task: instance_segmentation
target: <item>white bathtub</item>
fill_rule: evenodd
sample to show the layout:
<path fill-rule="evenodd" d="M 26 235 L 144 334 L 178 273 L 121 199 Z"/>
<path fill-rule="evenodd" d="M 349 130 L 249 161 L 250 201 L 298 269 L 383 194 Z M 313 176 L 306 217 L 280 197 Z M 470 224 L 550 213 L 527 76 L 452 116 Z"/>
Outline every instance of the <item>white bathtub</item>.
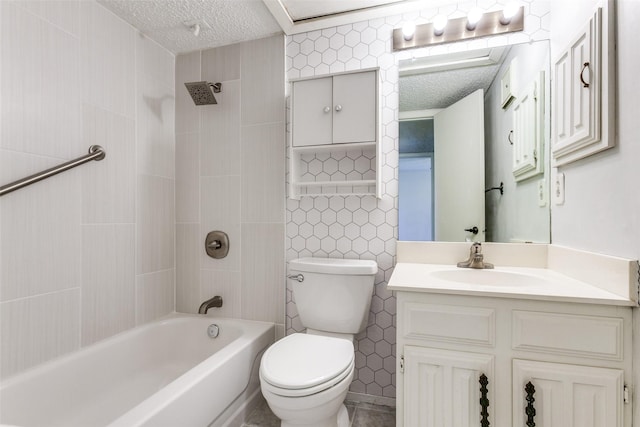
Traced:
<path fill-rule="evenodd" d="M 20 426 L 111 427 L 158 426 L 177 427 L 221 425 L 252 395 L 259 393 L 258 369 L 261 354 L 274 341 L 274 324 L 183 314 L 173 314 L 155 322 L 122 333 L 96 344 L 3 381 L 0 387 L 0 423 Z M 206 328 L 214 322 L 221 328 L 218 338 L 209 338 Z"/>

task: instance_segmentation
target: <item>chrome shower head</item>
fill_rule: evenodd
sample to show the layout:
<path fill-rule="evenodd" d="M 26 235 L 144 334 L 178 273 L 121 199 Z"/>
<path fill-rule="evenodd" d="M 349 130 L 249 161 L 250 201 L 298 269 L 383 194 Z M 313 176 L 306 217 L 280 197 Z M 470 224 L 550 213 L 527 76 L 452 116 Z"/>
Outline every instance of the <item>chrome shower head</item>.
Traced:
<path fill-rule="evenodd" d="M 214 93 L 221 93 L 222 83 L 211 83 L 204 81 L 200 82 L 194 82 L 184 83 L 196 106 L 197 105 L 204 105 L 217 104 Z"/>

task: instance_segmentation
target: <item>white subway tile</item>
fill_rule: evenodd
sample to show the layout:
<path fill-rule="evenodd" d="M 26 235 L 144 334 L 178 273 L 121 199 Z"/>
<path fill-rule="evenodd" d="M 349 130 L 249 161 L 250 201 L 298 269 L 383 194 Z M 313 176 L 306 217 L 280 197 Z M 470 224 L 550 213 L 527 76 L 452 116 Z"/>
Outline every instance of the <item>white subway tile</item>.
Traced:
<path fill-rule="evenodd" d="M 80 132 L 78 39 L 12 3 L 2 2 L 2 9 L 0 29 L 0 62 L 2 66 L 0 77 L 0 106 L 2 126 L 0 132 L 0 144 L 2 148 L 65 159 L 80 156 L 87 147 L 81 150 Z"/>
<path fill-rule="evenodd" d="M 201 155 L 200 172 L 201 176 L 240 175 L 241 163 L 240 155 L 241 151 L 240 136 L 240 81 L 224 81 L 222 92 L 216 95 L 218 104 L 200 106 L 202 125 L 200 140 L 201 147 L 200 151 Z"/>
<path fill-rule="evenodd" d="M 242 125 L 247 125 L 263 123 L 284 122 L 285 101 L 284 96 L 284 49 L 285 41 L 282 34 L 268 38 L 246 42 L 242 43 L 242 64 L 241 69 L 242 91 Z"/>
<path fill-rule="evenodd" d="M 240 187 L 239 176 L 223 176 L 219 177 L 201 177 L 201 229 L 200 234 L 203 239 L 211 231 L 218 230 L 226 232 L 229 236 L 230 242 L 229 254 L 223 259 L 214 259 L 210 257 L 203 251 L 200 256 L 201 262 L 201 268 L 216 270 L 240 271 L 240 257 L 241 242 L 240 223 L 241 212 L 240 207 Z"/>
<path fill-rule="evenodd" d="M 0 326 L 1 330 L 0 353 L 0 377 L 4 378 L 51 359 L 78 349 L 80 345 L 80 292 L 78 288 L 6 302 L 0 303 Z"/>
<path fill-rule="evenodd" d="M 28 186 L 4 196 L 0 205 L 0 228 L 2 232 L 2 238 L 0 242 L 0 293 L 2 301 L 80 286 L 82 257 L 81 244 L 81 173 L 77 168 Z M 0 160 L 0 178 L 3 183 L 27 176 L 58 164 L 60 160 L 7 151 L 3 151 Z"/>
<path fill-rule="evenodd" d="M 188 313 L 196 313 L 201 302 L 200 287 L 200 251 L 204 252 L 204 237 L 200 233 L 200 226 L 197 224 L 176 224 L 176 311 Z"/>
<path fill-rule="evenodd" d="M 175 99 L 172 88 L 163 86 L 159 81 L 148 77 L 143 74 L 139 74 L 138 78 L 136 110 L 137 164 L 139 174 L 155 175 L 170 178 L 175 177 Z"/>
<path fill-rule="evenodd" d="M 284 323 L 285 277 L 284 264 L 284 224 L 242 224 L 242 312 L 243 318 L 280 323 Z"/>
<path fill-rule="evenodd" d="M 135 116 L 135 40 L 136 30 L 99 4 L 92 1 L 81 1 L 80 6 L 80 52 L 81 56 L 80 67 L 80 80 L 75 82 L 82 86 L 82 100 L 94 105 L 131 118 Z"/>
<path fill-rule="evenodd" d="M 176 222 L 199 222 L 200 214 L 200 152 L 199 133 L 182 133 L 176 135 L 176 150 L 175 154 L 176 182 Z"/>
<path fill-rule="evenodd" d="M 284 222 L 285 192 L 285 145 L 284 122 L 270 124 L 242 127 L 242 222 Z"/>
<path fill-rule="evenodd" d="M 175 269 L 160 271 L 136 276 L 136 324 L 138 325 L 149 322 L 175 311 Z"/>
<path fill-rule="evenodd" d="M 84 346 L 135 326 L 135 225 L 106 224 L 108 225 L 83 225 L 82 309 L 82 345 Z"/>
<path fill-rule="evenodd" d="M 221 296 L 223 300 L 223 306 L 219 308 L 211 308 L 207 313 L 222 317 L 242 318 L 240 272 L 211 270 L 201 269 L 200 294 L 200 301 L 196 310 L 201 303 L 217 295 Z"/>
<path fill-rule="evenodd" d="M 106 158 L 98 162 L 92 162 L 81 168 L 82 174 L 83 223 L 135 223 L 135 190 L 136 168 L 135 125 L 133 120 L 90 105 L 86 104 L 82 107 L 83 131 L 83 140 L 88 144 L 102 146 L 106 153 Z"/>
<path fill-rule="evenodd" d="M 215 48 L 202 51 L 202 79 L 212 83 L 221 82 L 231 80 L 236 80 L 240 79 L 241 52 L 241 44 L 235 44 Z"/>
<path fill-rule="evenodd" d="M 136 244 L 137 274 L 149 273 L 161 270 L 174 269 L 175 218 L 174 207 L 174 181 L 166 178 L 144 175 L 138 176 Z"/>
<path fill-rule="evenodd" d="M 136 67 L 138 74 L 142 74 L 155 80 L 163 86 L 173 91 L 176 87 L 175 82 L 175 58 L 174 54 L 164 48 L 154 41 L 143 34 L 138 32 L 136 35 Z"/>
<path fill-rule="evenodd" d="M 201 107 L 195 105 L 184 84 L 188 82 L 197 82 L 202 80 L 201 75 L 201 55 L 200 51 L 178 55 L 176 58 L 175 83 L 176 107 L 176 133 L 191 132 L 200 132 L 200 113 Z"/>

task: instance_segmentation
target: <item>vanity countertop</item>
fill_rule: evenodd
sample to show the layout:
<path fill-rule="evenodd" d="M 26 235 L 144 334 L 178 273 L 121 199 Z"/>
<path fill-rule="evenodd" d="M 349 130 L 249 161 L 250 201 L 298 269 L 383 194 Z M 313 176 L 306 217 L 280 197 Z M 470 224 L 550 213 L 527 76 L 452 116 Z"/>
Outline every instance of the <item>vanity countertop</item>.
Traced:
<path fill-rule="evenodd" d="M 500 267 L 484 270 L 464 269 L 458 268 L 454 265 L 398 262 L 388 283 L 388 289 L 392 291 L 421 292 L 445 294 L 526 299 L 626 306 L 637 306 L 636 302 L 632 300 L 549 269 L 542 268 Z M 474 278 L 478 278 L 477 282 L 473 282 Z"/>

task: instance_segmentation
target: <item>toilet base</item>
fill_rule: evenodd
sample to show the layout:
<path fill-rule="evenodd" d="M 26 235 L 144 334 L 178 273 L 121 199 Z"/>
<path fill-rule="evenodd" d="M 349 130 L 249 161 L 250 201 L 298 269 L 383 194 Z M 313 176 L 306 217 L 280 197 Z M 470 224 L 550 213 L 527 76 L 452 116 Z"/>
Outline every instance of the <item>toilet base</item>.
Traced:
<path fill-rule="evenodd" d="M 349 421 L 348 412 L 345 405 L 342 404 L 336 416 L 329 417 L 328 419 L 313 422 L 313 427 L 349 427 Z M 299 427 L 303 424 L 291 423 L 285 421 L 281 421 L 280 427 Z"/>

